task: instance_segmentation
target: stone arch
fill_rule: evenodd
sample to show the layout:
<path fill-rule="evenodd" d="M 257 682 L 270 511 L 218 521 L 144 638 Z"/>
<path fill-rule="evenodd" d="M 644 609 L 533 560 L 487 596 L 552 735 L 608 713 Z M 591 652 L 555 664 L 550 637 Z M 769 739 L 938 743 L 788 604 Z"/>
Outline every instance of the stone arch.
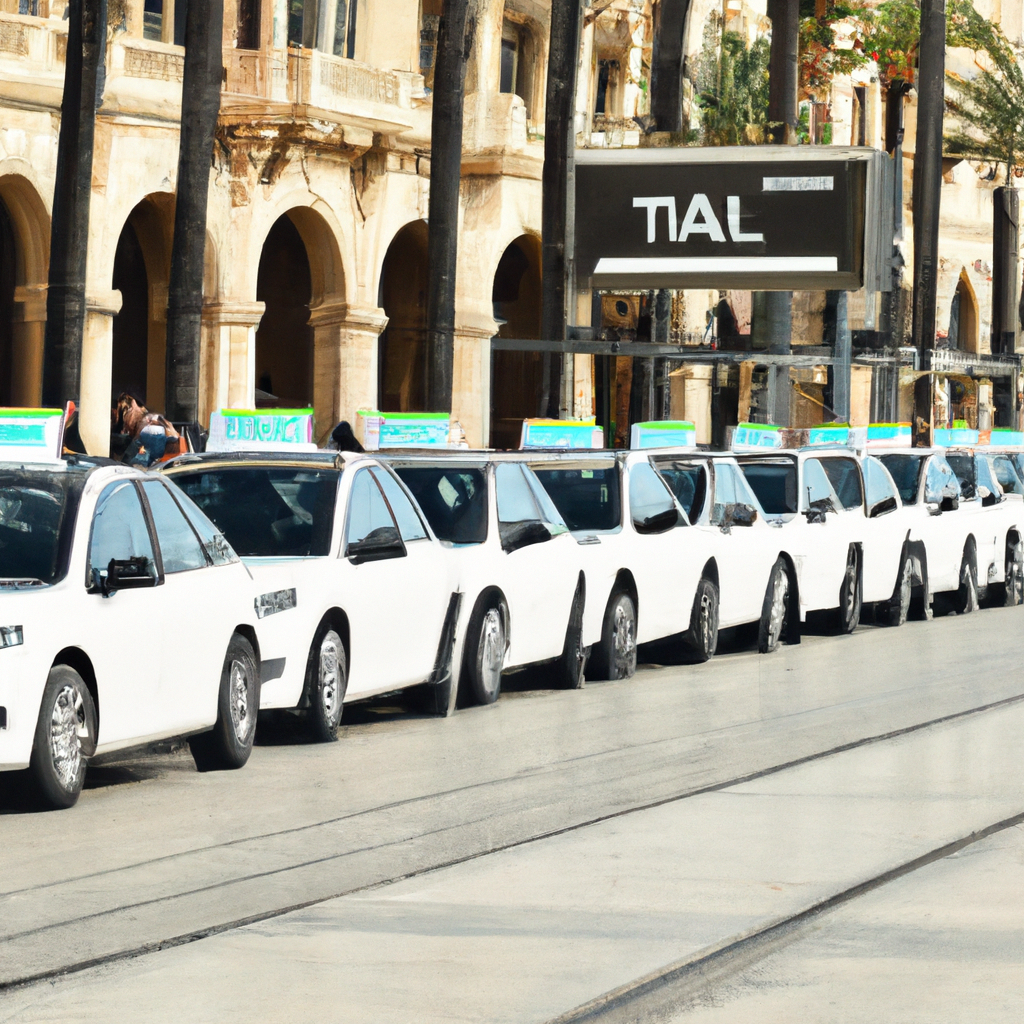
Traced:
<path fill-rule="evenodd" d="M 492 291 L 493 316 L 499 324 L 497 336 L 506 338 L 537 339 L 541 337 L 541 241 L 536 235 L 522 234 L 510 242 L 501 254 L 494 272 Z M 544 354 L 536 352 L 512 352 L 497 350 L 492 354 L 490 444 L 497 448 L 514 448 L 518 445 L 523 418 L 540 415 L 543 385 Z"/>
<path fill-rule="evenodd" d="M 378 392 L 380 408 L 385 411 L 413 411 L 425 409 L 426 400 L 427 253 L 428 229 L 425 221 L 417 220 L 404 225 L 395 235 L 387 249 L 383 262 L 379 282 L 378 303 L 388 318 L 387 324 L 380 336 L 378 355 Z"/>
<path fill-rule="evenodd" d="M 118 238 L 112 262 L 111 287 L 121 293 L 121 306 L 112 323 L 111 373 L 111 399 L 124 390 L 137 392 L 149 408 L 155 411 L 163 411 L 165 407 L 165 385 L 166 323 L 175 198 L 173 193 L 159 192 L 148 195 L 135 205 L 125 220 Z"/>
<path fill-rule="evenodd" d="M 46 312 L 46 289 L 49 259 L 50 217 L 39 191 L 28 176 L 13 172 L 0 174 L 0 405 L 36 406 L 41 399 L 43 347 Z"/>
<path fill-rule="evenodd" d="M 951 304 L 948 336 L 949 346 L 966 352 L 976 353 L 980 352 L 980 311 L 977 296 L 967 274 L 966 269 L 962 269 L 956 287 Z"/>

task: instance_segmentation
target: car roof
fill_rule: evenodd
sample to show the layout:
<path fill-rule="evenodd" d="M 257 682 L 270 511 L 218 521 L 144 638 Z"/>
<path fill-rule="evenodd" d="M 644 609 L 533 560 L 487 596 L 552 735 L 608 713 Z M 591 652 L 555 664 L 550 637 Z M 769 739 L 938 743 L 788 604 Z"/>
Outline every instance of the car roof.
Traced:
<path fill-rule="evenodd" d="M 224 467 L 282 466 L 295 467 L 309 466 L 326 469 L 333 468 L 341 469 L 349 463 L 358 461 L 366 457 L 361 453 L 340 452 L 331 450 L 296 452 L 216 452 L 190 453 L 179 456 L 160 466 L 161 471 L 169 473 L 209 467 Z"/>

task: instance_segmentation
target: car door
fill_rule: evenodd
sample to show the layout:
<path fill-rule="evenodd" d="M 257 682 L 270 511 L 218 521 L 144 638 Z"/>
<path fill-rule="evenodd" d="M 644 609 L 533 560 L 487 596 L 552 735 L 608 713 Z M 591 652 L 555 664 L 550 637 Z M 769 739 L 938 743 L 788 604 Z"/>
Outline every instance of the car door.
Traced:
<path fill-rule="evenodd" d="M 163 479 L 143 480 L 141 487 L 155 529 L 164 581 L 164 596 L 174 623 L 187 629 L 188 643 L 165 643 L 161 665 L 159 703 L 165 729 L 184 729 L 203 726 L 215 721 L 220 680 L 225 655 L 234 627 L 244 615 L 243 603 L 248 595 L 238 591 L 238 578 L 233 573 L 211 565 L 202 543 Z M 170 635 L 181 635 L 176 628 Z"/>
<path fill-rule="evenodd" d="M 647 460 L 631 463 L 628 475 L 628 528 L 634 533 L 637 556 L 631 565 L 638 592 L 637 640 L 641 643 L 678 633 L 688 628 L 697 585 L 710 552 L 704 549 L 700 533 L 687 525 L 685 516 L 665 482 Z"/>
<path fill-rule="evenodd" d="M 959 577 L 965 544 L 974 527 L 973 508 L 963 497 L 959 480 L 943 455 L 935 452 L 928 458 L 923 481 L 923 508 L 927 515 L 922 521 L 928 564 L 929 589 L 932 593 L 956 590 L 959 585 Z"/>
<path fill-rule="evenodd" d="M 867 602 L 888 600 L 893 594 L 902 563 L 903 550 L 911 525 L 903 509 L 894 483 L 885 467 L 876 459 L 869 456 L 862 461 L 865 490 L 865 502 L 868 518 L 864 548 L 863 583 L 863 599 Z"/>
<path fill-rule="evenodd" d="M 779 531 L 768 525 L 763 516 L 757 513 L 757 501 L 738 466 L 717 458 L 714 462 L 713 502 L 710 511 L 710 525 L 718 529 L 716 556 L 719 574 L 720 600 L 720 626 L 726 627 L 756 620 L 760 617 L 770 574 L 779 553 Z"/>
<path fill-rule="evenodd" d="M 838 606 L 851 536 L 851 519 L 831 484 L 819 458 L 809 457 L 801 460 L 799 493 L 800 509 L 800 552 L 801 568 L 799 584 L 801 604 L 806 610 L 829 609 Z"/>
<path fill-rule="evenodd" d="M 556 657 L 562 652 L 579 571 L 577 545 L 548 498 L 549 509 L 543 509 L 528 478 L 529 469 L 517 462 L 497 462 L 493 469 L 499 540 L 503 553 L 501 577 L 503 591 L 509 604 L 510 630 L 507 666 L 514 667 Z M 535 488 L 544 494 L 538 481 Z"/>
<path fill-rule="evenodd" d="M 90 642 L 88 650 L 96 676 L 100 702 L 99 745 L 124 744 L 160 733 L 163 714 L 160 698 L 161 674 L 167 640 L 173 642 L 180 631 L 158 565 L 153 535 L 135 479 L 127 478 L 108 483 L 100 493 L 89 525 L 86 596 L 82 617 Z M 136 589 L 123 589 L 104 596 L 103 582 L 107 577 L 112 560 L 144 559 L 140 564 L 154 585 Z"/>
<path fill-rule="evenodd" d="M 412 562 L 392 511 L 370 466 L 356 468 L 348 490 L 339 573 L 338 602 L 348 616 L 350 632 L 348 695 L 376 693 L 425 681 L 430 671 L 423 666 L 431 661 L 419 588 L 426 583 L 421 572 L 409 573 Z"/>

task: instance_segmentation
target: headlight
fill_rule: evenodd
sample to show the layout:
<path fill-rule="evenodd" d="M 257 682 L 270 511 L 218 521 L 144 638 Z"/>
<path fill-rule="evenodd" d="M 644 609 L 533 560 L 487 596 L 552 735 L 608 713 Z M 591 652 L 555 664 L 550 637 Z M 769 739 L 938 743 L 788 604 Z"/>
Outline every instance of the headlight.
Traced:
<path fill-rule="evenodd" d="M 263 594 L 255 598 L 254 604 L 257 617 L 261 619 L 279 612 L 295 608 L 297 601 L 296 589 L 292 588 Z"/>
<path fill-rule="evenodd" d="M 23 628 L 20 624 L 13 626 L 0 626 L 0 649 L 21 645 L 23 644 Z"/>

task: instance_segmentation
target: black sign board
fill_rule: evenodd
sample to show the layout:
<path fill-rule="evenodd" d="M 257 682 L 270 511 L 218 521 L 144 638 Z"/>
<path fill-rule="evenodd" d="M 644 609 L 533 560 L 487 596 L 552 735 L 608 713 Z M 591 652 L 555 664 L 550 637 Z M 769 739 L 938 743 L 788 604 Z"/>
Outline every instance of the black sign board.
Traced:
<path fill-rule="evenodd" d="M 632 289 L 703 287 L 769 290 L 814 289 L 857 289 L 879 279 L 877 199 L 879 171 L 885 155 L 874 150 L 824 147 L 738 147 L 622 150 L 583 150 L 576 153 L 575 252 L 576 277 L 582 288 Z"/>

